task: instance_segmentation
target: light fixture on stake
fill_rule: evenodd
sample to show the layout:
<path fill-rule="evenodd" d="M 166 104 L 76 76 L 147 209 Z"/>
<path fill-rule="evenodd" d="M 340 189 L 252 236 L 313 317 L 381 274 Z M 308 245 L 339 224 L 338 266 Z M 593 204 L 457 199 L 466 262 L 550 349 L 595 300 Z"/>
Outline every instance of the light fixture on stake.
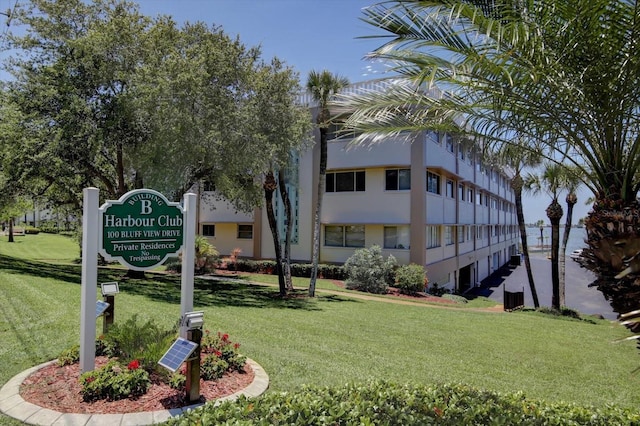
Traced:
<path fill-rule="evenodd" d="M 200 356 L 201 348 L 202 330 L 204 323 L 204 311 L 193 311 L 185 313 L 182 317 L 181 324 L 186 331 L 187 340 L 197 345 L 197 347 L 191 357 L 188 358 L 186 364 L 186 396 L 189 402 L 195 402 L 199 400 L 200 396 Z"/>
<path fill-rule="evenodd" d="M 115 295 L 119 293 L 119 287 L 117 282 L 106 282 L 101 284 L 101 291 L 103 298 L 104 302 L 108 305 L 104 313 L 103 322 L 103 334 L 107 334 L 109 326 L 113 324 L 114 320 L 115 302 Z"/>

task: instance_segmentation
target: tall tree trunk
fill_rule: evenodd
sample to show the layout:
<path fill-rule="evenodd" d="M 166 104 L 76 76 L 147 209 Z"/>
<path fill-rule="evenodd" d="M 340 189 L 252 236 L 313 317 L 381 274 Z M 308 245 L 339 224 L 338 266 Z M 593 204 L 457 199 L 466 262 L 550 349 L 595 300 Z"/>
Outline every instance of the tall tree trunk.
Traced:
<path fill-rule="evenodd" d="M 10 243 L 14 242 L 13 227 L 14 229 L 14 220 L 13 218 L 9 218 L 9 224 L 8 231 L 9 229 L 8 242 Z"/>
<path fill-rule="evenodd" d="M 560 221 L 563 213 L 561 205 L 560 205 L 555 198 L 546 210 L 546 212 L 551 224 L 551 262 L 552 284 L 552 307 L 560 311 L 559 271 L 558 263 L 560 239 L 559 236 L 559 231 Z"/>
<path fill-rule="evenodd" d="M 273 207 L 273 194 L 277 188 L 277 184 L 274 176 L 273 171 L 269 171 L 266 176 L 263 186 L 265 197 L 265 203 L 268 221 L 273 240 L 276 260 L 276 269 L 278 277 L 280 295 L 284 297 L 287 293 L 282 269 L 281 256 L 281 247 L 275 215 Z"/>
<path fill-rule="evenodd" d="M 517 217 L 517 220 L 520 233 L 521 243 L 525 266 L 531 294 L 535 308 L 539 308 L 539 302 L 537 293 L 532 272 L 528 248 L 526 228 L 525 223 L 522 202 L 522 193 L 523 181 L 518 172 L 513 178 L 511 184 L 512 188 L 514 191 Z"/>
<path fill-rule="evenodd" d="M 117 199 L 123 195 L 127 192 L 125 177 L 124 156 L 123 151 L 123 147 L 121 143 L 118 143 L 116 149 L 116 171 L 118 183 L 118 190 Z"/>
<path fill-rule="evenodd" d="M 319 177 L 317 196 L 317 201 L 314 219 L 313 245 L 312 256 L 312 268 L 308 294 L 311 297 L 315 297 L 315 291 L 319 260 L 320 240 L 320 226 L 322 202 L 325 189 L 325 181 L 327 162 L 327 133 L 328 129 L 325 127 L 320 127 L 320 154 Z"/>
<path fill-rule="evenodd" d="M 285 284 L 288 291 L 292 291 L 293 287 L 291 275 L 290 254 L 292 227 L 293 220 L 292 219 L 292 212 L 291 203 L 285 181 L 285 171 L 283 168 L 278 174 L 278 184 L 282 201 L 284 206 L 286 226 L 285 229 L 285 239 L 284 252 L 282 261 Z"/>
<path fill-rule="evenodd" d="M 560 271 L 559 276 L 559 304 L 561 307 L 566 305 L 565 293 L 566 249 L 572 225 L 572 217 L 574 205 L 577 203 L 577 197 L 575 193 L 570 193 L 566 196 L 567 210 L 567 214 L 560 255 L 559 262 Z"/>

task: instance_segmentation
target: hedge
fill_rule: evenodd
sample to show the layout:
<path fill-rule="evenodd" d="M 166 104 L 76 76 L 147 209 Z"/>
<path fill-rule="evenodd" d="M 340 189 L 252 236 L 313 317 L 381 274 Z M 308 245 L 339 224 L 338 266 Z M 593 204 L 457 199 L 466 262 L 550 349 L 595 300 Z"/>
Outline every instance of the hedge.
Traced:
<path fill-rule="evenodd" d="M 321 387 L 307 386 L 298 391 L 290 392 L 269 393 L 257 398 L 248 398 L 241 396 L 237 401 L 227 401 L 217 406 L 213 402 L 168 421 L 168 425 L 305 425 L 515 425 L 521 426 L 532 425 L 631 425 L 640 423 L 640 415 L 636 412 L 612 406 L 600 408 L 557 402 L 548 402 L 528 399 L 521 393 L 502 393 L 476 389 L 462 384 L 434 385 L 402 385 L 378 381 L 367 384 L 349 384 L 342 387 Z"/>

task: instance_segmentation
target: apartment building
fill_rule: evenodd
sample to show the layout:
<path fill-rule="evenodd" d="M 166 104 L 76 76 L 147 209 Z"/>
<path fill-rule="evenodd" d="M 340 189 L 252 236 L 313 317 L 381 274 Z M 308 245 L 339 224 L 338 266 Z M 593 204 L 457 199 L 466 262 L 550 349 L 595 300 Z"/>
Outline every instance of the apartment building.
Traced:
<path fill-rule="evenodd" d="M 321 219 L 320 263 L 341 263 L 347 260 L 356 249 L 379 244 L 385 256 L 392 255 L 402 264 L 413 263 L 423 265 L 431 283 L 462 291 L 472 287 L 508 261 L 517 253 L 518 233 L 513 192 L 509 185 L 510 177 L 501 169 L 487 167 L 474 152 L 453 135 L 426 130 L 411 141 L 390 138 L 373 146 L 351 147 L 349 138 L 330 138 L 328 145 L 328 164 Z M 198 230 L 224 255 L 239 247 L 244 258 L 274 258 L 273 244 L 265 212 L 259 209 L 249 214 L 236 212 L 230 205 L 222 201 L 200 202 Z M 317 180 L 319 165 L 319 148 L 318 144 L 298 158 L 290 189 L 294 215 L 291 261 L 303 262 L 311 260 L 313 233 L 313 219 L 317 195 Z M 275 208 L 280 225 L 284 230 L 282 206 L 277 199 Z M 209 188 L 201 187 L 205 194 Z"/>

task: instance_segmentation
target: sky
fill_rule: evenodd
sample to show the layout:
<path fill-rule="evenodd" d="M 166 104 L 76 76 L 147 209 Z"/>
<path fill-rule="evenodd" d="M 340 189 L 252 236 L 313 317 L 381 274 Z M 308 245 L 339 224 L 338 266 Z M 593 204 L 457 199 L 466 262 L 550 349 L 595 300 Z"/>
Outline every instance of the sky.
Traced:
<path fill-rule="evenodd" d="M 321 71 L 325 69 L 348 78 L 350 82 L 359 82 L 383 76 L 371 70 L 373 64 L 362 59 L 367 53 L 384 43 L 381 39 L 365 40 L 360 37 L 380 34 L 375 28 L 361 21 L 362 14 L 361 9 L 372 4 L 376 0 L 137 0 L 142 12 L 151 16 L 162 14 L 171 15 L 177 22 L 198 21 L 221 26 L 226 33 L 233 36 L 239 36 L 242 43 L 248 46 L 261 46 L 264 60 L 268 61 L 276 56 L 298 71 L 302 84 L 306 82 L 309 71 Z"/>
<path fill-rule="evenodd" d="M 326 70 L 347 78 L 353 83 L 384 77 L 384 66 L 364 59 L 367 54 L 384 44 L 384 38 L 362 38 L 382 34 L 379 30 L 361 20 L 364 16 L 362 9 L 373 4 L 377 0 L 136 0 L 143 14 L 150 16 L 169 15 L 178 23 L 202 21 L 210 25 L 220 26 L 230 36 L 238 36 L 247 47 L 261 46 L 263 60 L 269 62 L 275 55 L 299 73 L 301 84 L 305 84 L 310 71 Z M 551 200 L 546 194 L 538 197 L 526 196 L 524 202 L 525 220 L 530 223 L 541 219 L 547 222 L 545 210 Z M 585 217 L 590 208 L 583 203 L 590 195 L 582 190 L 574 212 L 574 223 L 581 217 Z M 0 0 L 0 10 L 10 9 L 16 0 Z M 560 201 L 564 208 L 564 194 Z"/>

